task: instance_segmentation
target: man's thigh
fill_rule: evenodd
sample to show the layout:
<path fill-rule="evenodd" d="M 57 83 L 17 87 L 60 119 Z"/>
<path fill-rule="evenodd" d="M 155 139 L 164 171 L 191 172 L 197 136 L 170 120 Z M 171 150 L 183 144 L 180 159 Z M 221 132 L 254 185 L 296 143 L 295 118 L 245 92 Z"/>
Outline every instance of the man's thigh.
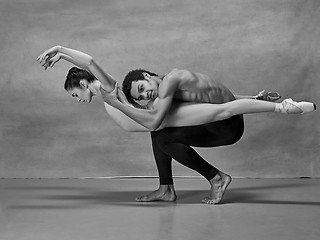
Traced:
<path fill-rule="evenodd" d="M 244 130 L 244 124 L 242 115 L 237 115 L 225 120 L 210 123 L 197 126 L 182 127 L 168 128 L 163 129 L 161 133 L 162 137 L 165 136 L 165 141 L 169 142 L 182 143 L 186 145 L 197 147 L 208 147 L 223 146 L 233 144 L 239 140 L 243 134 Z"/>

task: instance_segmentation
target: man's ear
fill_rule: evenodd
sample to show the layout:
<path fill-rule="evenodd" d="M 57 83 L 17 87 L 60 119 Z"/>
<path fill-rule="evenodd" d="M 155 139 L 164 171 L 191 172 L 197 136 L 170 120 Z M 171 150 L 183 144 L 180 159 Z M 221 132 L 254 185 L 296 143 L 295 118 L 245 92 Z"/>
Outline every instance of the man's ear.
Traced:
<path fill-rule="evenodd" d="M 80 85 L 83 89 L 87 89 L 88 88 L 88 84 L 86 80 L 83 79 L 82 81 L 81 79 L 79 83 Z"/>
<path fill-rule="evenodd" d="M 146 80 L 150 81 L 151 79 L 151 75 L 145 72 L 141 73 L 143 74 L 145 80 Z"/>

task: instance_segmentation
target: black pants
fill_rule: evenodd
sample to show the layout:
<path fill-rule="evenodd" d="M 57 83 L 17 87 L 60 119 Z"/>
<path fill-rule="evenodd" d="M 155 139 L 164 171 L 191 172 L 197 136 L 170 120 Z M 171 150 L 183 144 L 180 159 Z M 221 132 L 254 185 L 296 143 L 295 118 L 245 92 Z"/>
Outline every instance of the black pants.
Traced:
<path fill-rule="evenodd" d="M 190 168 L 196 171 L 208 180 L 210 180 L 220 171 L 214 167 L 201 157 L 192 147 L 213 147 L 230 145 L 235 143 L 242 137 L 244 130 L 244 124 L 242 115 L 237 115 L 225 120 L 219 121 L 197 126 L 183 127 L 177 127 L 167 128 L 157 131 L 151 132 L 152 145 L 155 159 L 159 174 L 160 182 L 161 185 L 173 184 L 172 171 L 172 158 L 185 166 Z"/>

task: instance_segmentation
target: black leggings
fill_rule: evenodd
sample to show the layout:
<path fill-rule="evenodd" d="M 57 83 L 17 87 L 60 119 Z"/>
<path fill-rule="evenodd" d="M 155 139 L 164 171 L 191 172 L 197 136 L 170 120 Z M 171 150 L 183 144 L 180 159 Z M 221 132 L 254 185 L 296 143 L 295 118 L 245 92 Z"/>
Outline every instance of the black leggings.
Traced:
<path fill-rule="evenodd" d="M 235 143 L 242 137 L 244 130 L 244 124 L 242 115 L 237 115 L 225 120 L 219 121 L 197 126 L 181 127 L 175 127 L 167 128 L 157 131 L 151 132 L 152 145 L 155 159 L 159 174 L 160 182 L 161 185 L 166 185 L 173 184 L 172 171 L 172 158 L 185 166 L 190 168 L 196 171 L 210 181 L 219 171 L 200 156 L 192 147 L 213 147 L 230 145 Z"/>

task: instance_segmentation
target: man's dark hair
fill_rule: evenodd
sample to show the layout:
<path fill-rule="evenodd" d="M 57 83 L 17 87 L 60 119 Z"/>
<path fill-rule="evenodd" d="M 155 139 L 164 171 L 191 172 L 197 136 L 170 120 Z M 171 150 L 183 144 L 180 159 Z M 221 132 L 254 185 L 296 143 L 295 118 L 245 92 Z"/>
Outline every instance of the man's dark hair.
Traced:
<path fill-rule="evenodd" d="M 87 71 L 76 67 L 72 67 L 69 71 L 66 78 L 64 86 L 65 90 L 68 91 L 77 87 L 77 88 L 81 88 L 80 83 L 81 80 L 84 79 L 88 81 L 90 83 L 94 81 L 95 79 L 95 78 L 92 74 Z"/>
<path fill-rule="evenodd" d="M 122 84 L 122 89 L 129 102 L 133 104 L 134 106 L 137 104 L 131 95 L 132 82 L 134 82 L 140 80 L 144 80 L 145 78 L 143 74 L 144 73 L 146 73 L 150 75 L 151 76 L 158 76 L 158 74 L 142 69 L 138 69 L 130 71 L 127 75 L 126 75 Z"/>

